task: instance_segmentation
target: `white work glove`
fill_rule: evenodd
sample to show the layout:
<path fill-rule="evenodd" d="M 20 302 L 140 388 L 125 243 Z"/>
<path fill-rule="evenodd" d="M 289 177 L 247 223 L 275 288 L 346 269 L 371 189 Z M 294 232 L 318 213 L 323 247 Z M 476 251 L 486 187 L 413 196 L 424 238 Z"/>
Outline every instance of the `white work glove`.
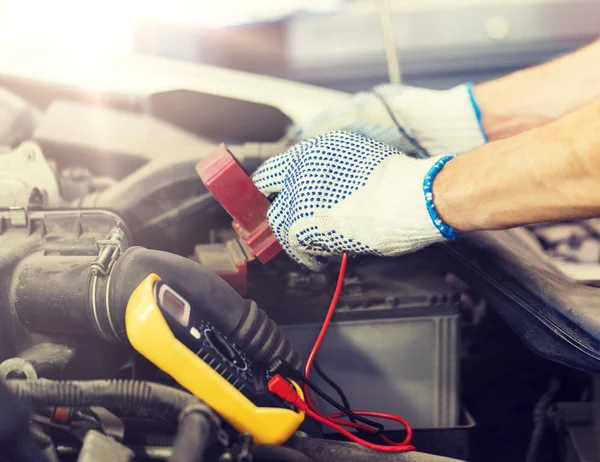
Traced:
<path fill-rule="evenodd" d="M 387 144 L 415 157 L 437 156 L 452 152 L 465 152 L 484 144 L 487 140 L 480 122 L 480 112 L 474 97 L 471 84 L 461 85 L 448 90 L 442 91 L 391 84 L 376 86 L 371 92 L 355 94 L 346 102 L 336 107 L 328 108 L 307 123 L 300 123 L 292 128 L 292 136 L 298 139 L 304 139 L 337 130 L 347 130 L 359 133 Z"/>
<path fill-rule="evenodd" d="M 303 141 L 285 152 L 266 161 L 253 175 L 254 184 L 266 195 L 278 194 L 268 211 L 268 219 L 271 227 L 287 253 L 298 262 L 313 270 L 318 270 L 328 257 L 347 252 L 352 255 L 365 254 L 392 256 L 417 250 L 431 243 L 455 236 L 454 230 L 440 221 L 434 208 L 431 187 L 433 177 L 453 155 L 439 158 L 417 159 L 411 158 L 394 148 L 352 132 L 334 132 Z"/>

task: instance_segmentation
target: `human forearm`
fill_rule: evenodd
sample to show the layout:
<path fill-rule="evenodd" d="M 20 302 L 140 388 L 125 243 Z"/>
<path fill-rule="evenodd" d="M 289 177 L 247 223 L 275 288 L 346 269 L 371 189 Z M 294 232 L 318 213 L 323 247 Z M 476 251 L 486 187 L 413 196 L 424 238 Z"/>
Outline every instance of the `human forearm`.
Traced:
<path fill-rule="evenodd" d="M 460 231 L 471 231 L 487 229 L 501 229 L 530 223 L 561 220 L 580 219 L 600 216 L 600 97 L 568 115 L 549 124 L 511 138 L 490 143 L 448 162 L 436 177 L 433 185 L 434 201 L 441 218 L 449 225 Z"/>
<path fill-rule="evenodd" d="M 350 131 L 338 131 L 311 138 L 266 161 L 252 176 L 256 186 L 267 196 L 278 194 L 268 211 L 269 224 L 285 250 L 295 261 L 315 270 L 320 269 L 329 257 L 343 253 L 393 256 L 417 250 L 432 243 L 453 238 L 456 232 L 499 229 L 537 222 L 586 218 L 600 216 L 600 97 L 570 114 L 548 124 L 508 139 L 492 142 L 456 157 L 448 155 L 417 160 L 390 146 Z"/>
<path fill-rule="evenodd" d="M 600 95 L 600 40 L 572 53 L 535 67 L 516 72 L 507 76 L 477 85 L 474 92 L 482 114 L 482 123 L 488 137 L 491 141 L 508 137 L 552 121 Z"/>

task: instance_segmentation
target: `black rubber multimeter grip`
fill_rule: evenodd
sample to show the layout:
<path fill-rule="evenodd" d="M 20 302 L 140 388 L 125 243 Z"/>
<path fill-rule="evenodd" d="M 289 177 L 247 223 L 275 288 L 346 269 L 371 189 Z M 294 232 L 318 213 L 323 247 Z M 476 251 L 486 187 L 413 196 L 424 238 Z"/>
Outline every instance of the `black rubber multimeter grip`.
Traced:
<path fill-rule="evenodd" d="M 246 300 L 246 310 L 239 323 L 232 332 L 229 337 L 238 347 L 257 361 L 268 363 L 275 359 L 279 358 L 291 365 L 296 369 L 300 369 L 302 361 L 298 353 L 294 350 L 289 342 L 285 337 L 282 331 L 254 301 Z"/>

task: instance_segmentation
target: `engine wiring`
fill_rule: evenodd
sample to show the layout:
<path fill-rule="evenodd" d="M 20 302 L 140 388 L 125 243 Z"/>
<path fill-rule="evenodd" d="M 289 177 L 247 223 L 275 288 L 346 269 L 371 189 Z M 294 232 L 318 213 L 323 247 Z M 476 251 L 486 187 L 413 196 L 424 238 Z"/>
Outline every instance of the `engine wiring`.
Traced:
<path fill-rule="evenodd" d="M 276 370 L 279 374 L 300 384 L 306 385 L 313 391 L 334 407 L 340 411 L 339 414 L 347 417 L 352 422 L 359 421 L 377 429 L 375 435 L 378 436 L 385 430 L 383 425 L 359 415 L 353 413 L 349 405 L 339 403 L 322 390 L 313 382 L 305 377 L 302 372 L 295 369 L 287 363 L 279 361 L 274 363 L 271 367 L 272 370 Z"/>
<path fill-rule="evenodd" d="M 275 375 L 269 382 L 269 390 L 276 394 L 286 401 L 292 404 L 320 423 L 328 426 L 343 435 L 350 440 L 370 449 L 385 452 L 402 452 L 415 450 L 414 446 L 409 444 L 412 438 L 412 429 L 406 420 L 401 417 L 385 413 L 369 411 L 353 411 L 349 409 L 327 416 L 319 411 L 310 398 L 310 383 L 309 376 L 318 351 L 327 332 L 341 294 L 348 261 L 348 253 L 343 253 L 335 290 L 324 321 L 306 362 L 303 381 L 304 401 L 300 397 L 291 384 L 280 374 Z M 375 428 L 352 421 L 341 420 L 342 418 L 359 417 L 370 417 L 394 421 L 403 425 L 406 430 L 406 438 L 400 443 L 393 441 L 380 433 L 379 424 Z M 376 434 L 384 441 L 386 445 L 373 443 L 357 436 L 343 427 L 349 427 Z"/>
<path fill-rule="evenodd" d="M 319 362 L 315 359 L 313 363 L 314 369 L 318 376 L 334 390 L 338 395 L 341 401 L 345 408 L 350 409 L 352 408 L 347 397 L 342 389 L 321 367 Z M 349 421 L 354 422 L 355 421 L 354 417 L 349 416 Z"/>

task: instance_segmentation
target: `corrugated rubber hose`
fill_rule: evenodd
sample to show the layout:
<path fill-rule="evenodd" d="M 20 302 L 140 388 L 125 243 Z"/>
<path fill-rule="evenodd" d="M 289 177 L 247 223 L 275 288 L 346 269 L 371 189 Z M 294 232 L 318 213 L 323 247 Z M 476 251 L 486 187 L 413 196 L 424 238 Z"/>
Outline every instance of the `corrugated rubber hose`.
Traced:
<path fill-rule="evenodd" d="M 189 393 L 166 386 L 149 382 L 130 380 L 61 381 L 41 380 L 7 380 L 8 387 L 20 399 L 33 407 L 46 406 L 84 407 L 93 406 L 111 407 L 126 406 L 134 406 L 172 413 L 179 416 L 179 423 L 172 454 L 169 460 L 173 462 L 201 461 L 205 451 L 216 439 L 221 424 L 220 420 L 210 407 Z"/>

